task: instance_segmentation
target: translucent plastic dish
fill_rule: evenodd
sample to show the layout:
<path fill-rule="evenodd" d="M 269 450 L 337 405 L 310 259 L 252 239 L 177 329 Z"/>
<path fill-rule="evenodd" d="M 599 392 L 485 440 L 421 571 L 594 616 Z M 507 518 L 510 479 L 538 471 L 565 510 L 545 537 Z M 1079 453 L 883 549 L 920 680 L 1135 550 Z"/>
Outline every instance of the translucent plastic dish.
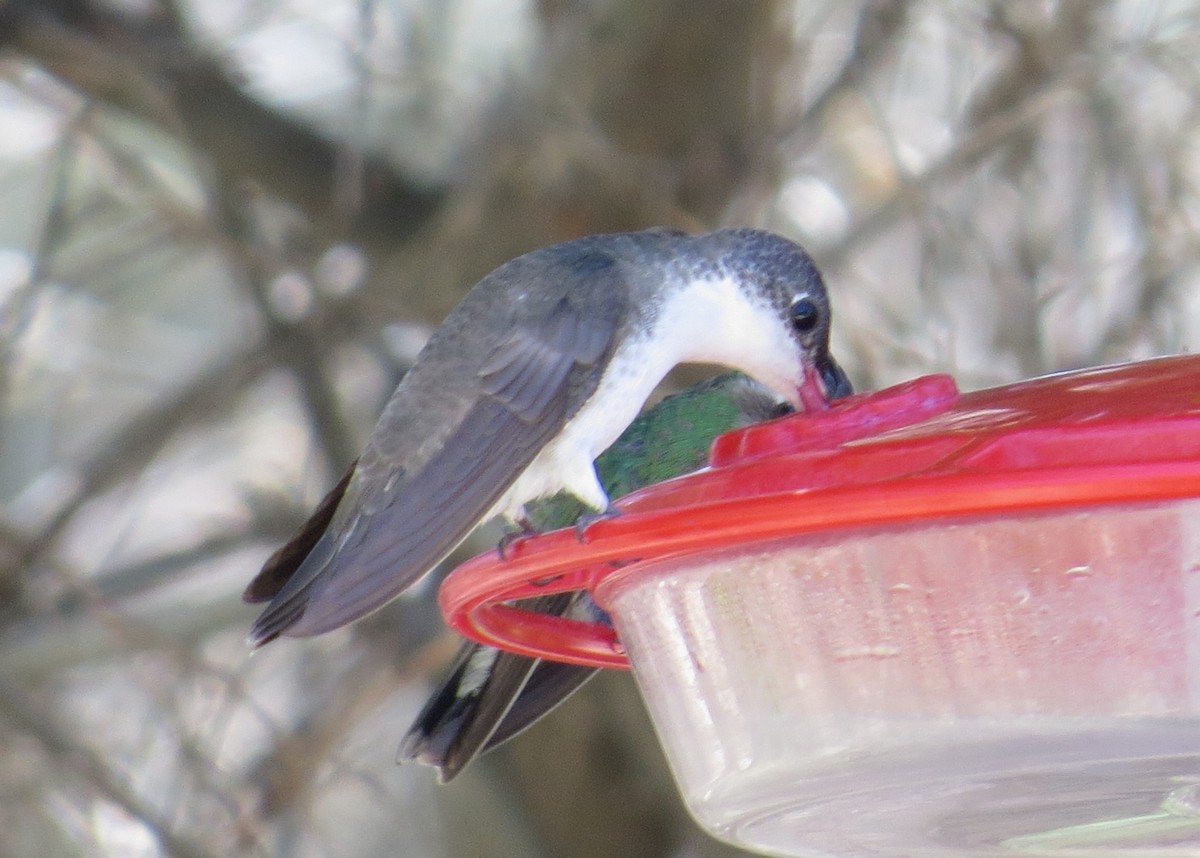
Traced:
<path fill-rule="evenodd" d="M 454 627 L 482 641 L 534 655 L 608 667 L 630 662 L 689 809 L 716 836 L 767 854 L 803 856 L 1115 856 L 1146 858 L 1200 857 L 1200 359 L 1189 356 L 1055 376 L 961 396 L 945 377 L 931 377 L 838 406 L 826 414 L 793 417 L 725 436 L 713 448 L 712 469 L 630 496 L 621 517 L 595 526 L 584 545 L 567 532 L 524 541 L 511 561 L 482 556 L 454 573 L 443 588 L 442 605 Z M 570 589 L 588 589 L 612 615 L 616 630 L 521 612 L 506 601 Z"/>

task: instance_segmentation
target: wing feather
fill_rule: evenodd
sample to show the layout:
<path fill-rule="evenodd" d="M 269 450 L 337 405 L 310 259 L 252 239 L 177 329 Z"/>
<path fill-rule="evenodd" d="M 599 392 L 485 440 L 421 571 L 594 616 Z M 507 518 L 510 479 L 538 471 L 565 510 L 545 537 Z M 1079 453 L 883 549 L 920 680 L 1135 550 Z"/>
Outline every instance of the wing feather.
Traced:
<path fill-rule="evenodd" d="M 317 543 L 325 533 L 354 473 L 357 462 L 354 462 L 333 489 L 324 497 L 308 520 L 297 530 L 285 544 L 268 558 L 262 569 L 246 587 L 242 599 L 248 603 L 268 602 L 276 596 L 306 557 L 311 554 Z"/>
<path fill-rule="evenodd" d="M 573 373 L 583 373 L 595 384 L 599 373 L 591 366 L 612 347 L 618 320 L 617 312 L 597 312 L 596 304 L 568 294 L 538 322 L 518 327 L 501 339 L 482 363 L 478 378 L 482 394 L 438 451 L 423 466 L 347 516 L 340 531 L 327 530 L 277 593 L 251 630 L 251 639 L 259 645 L 281 634 L 303 637 L 334 629 L 379 608 L 421 578 L 477 525 L 567 420 L 577 386 Z"/>

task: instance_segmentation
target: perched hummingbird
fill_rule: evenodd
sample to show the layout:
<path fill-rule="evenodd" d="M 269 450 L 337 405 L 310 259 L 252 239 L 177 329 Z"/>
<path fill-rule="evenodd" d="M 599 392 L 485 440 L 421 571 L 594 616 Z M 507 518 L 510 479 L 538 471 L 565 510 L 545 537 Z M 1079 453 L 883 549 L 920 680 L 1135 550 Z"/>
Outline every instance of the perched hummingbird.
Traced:
<path fill-rule="evenodd" d="M 393 394 L 359 459 L 291 540 L 271 557 L 243 594 L 247 602 L 270 602 L 252 627 L 249 639 L 258 646 L 281 635 L 308 636 L 332 630 L 379 608 L 423 576 L 484 520 L 496 515 L 527 524 L 524 503 L 564 490 L 596 511 L 610 511 L 609 501 L 592 463 L 633 420 L 652 391 L 671 368 L 682 362 L 716 363 L 746 372 L 794 406 L 821 409 L 845 379 L 828 350 L 830 311 L 822 279 L 808 255 L 791 241 L 757 229 L 727 229 L 695 237 L 655 228 L 644 232 L 593 236 L 534 251 L 502 265 L 477 284 L 434 333 Z"/>
<path fill-rule="evenodd" d="M 400 761 L 416 760 L 438 768 L 441 782 L 451 781 L 477 754 L 490 750 L 533 724 L 591 678 L 595 669 L 532 659 L 473 643 L 463 644 L 444 683 L 432 695 L 401 744 Z M 737 372 L 713 378 L 663 400 L 640 416 L 595 463 L 602 486 L 613 500 L 643 487 L 694 471 L 705 465 L 712 442 L 718 435 L 791 412 L 791 407 L 765 387 Z M 569 527 L 585 509 L 566 494 L 528 504 L 529 520 L 541 530 Z M 524 607 L 595 621 L 608 620 L 586 594 L 560 594 L 526 601 Z M 830 395 L 836 397 L 851 393 L 843 377 Z"/>

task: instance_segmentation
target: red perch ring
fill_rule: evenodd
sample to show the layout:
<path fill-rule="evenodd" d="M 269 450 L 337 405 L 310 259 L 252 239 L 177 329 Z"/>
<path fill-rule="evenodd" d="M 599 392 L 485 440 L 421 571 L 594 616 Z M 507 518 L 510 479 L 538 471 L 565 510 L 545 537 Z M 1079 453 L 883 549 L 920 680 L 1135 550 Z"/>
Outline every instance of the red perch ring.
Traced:
<path fill-rule="evenodd" d="M 1055 375 L 962 395 L 948 376 L 929 376 L 873 394 L 850 397 L 822 413 L 799 414 L 727 434 L 714 442 L 709 469 L 639 491 L 616 503 L 624 515 L 595 523 L 581 543 L 571 529 L 519 540 L 502 560 L 495 551 L 475 558 L 454 571 L 441 586 L 440 605 L 449 625 L 470 639 L 525 655 L 587 666 L 628 669 L 628 662 L 612 627 L 525 611 L 510 602 L 567 591 L 588 590 L 603 607 L 608 586 L 643 564 L 707 553 L 784 537 L 978 515 L 999 515 L 1200 496 L 1200 357 L 1184 356 Z"/>

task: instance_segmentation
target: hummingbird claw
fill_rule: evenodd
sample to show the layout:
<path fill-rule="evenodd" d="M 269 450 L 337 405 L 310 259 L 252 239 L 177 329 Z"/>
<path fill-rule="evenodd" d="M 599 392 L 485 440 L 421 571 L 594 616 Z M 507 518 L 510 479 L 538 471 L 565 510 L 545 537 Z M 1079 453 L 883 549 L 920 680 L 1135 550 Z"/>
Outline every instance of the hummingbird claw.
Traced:
<path fill-rule="evenodd" d="M 603 511 L 586 513 L 580 516 L 575 525 L 575 531 L 577 539 L 580 543 L 587 543 L 586 533 L 592 526 L 600 521 L 618 517 L 622 514 L 617 508 L 610 504 Z"/>
<path fill-rule="evenodd" d="M 537 535 L 538 531 L 528 518 L 522 517 L 515 520 L 518 529 L 504 534 L 497 544 L 497 551 L 501 560 L 509 560 L 509 551 L 513 545 L 531 536 Z"/>

